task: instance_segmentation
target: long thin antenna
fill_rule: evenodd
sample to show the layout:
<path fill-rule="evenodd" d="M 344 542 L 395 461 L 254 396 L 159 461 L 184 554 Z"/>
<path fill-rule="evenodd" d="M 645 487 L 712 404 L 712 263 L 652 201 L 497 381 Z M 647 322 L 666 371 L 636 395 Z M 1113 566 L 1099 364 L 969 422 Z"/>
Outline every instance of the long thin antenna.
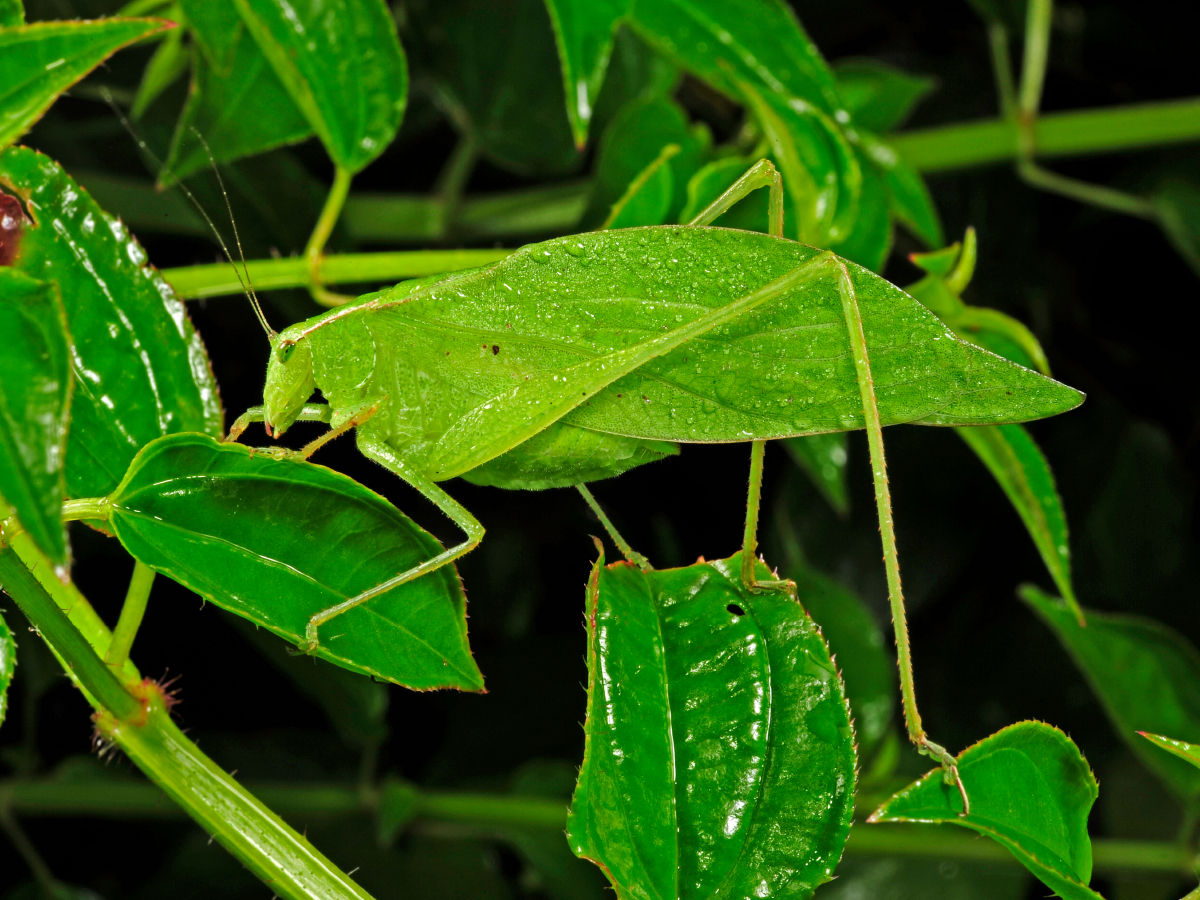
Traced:
<path fill-rule="evenodd" d="M 150 161 L 155 172 L 168 174 L 195 208 L 209 228 L 234 271 L 244 292 L 269 339 L 277 334 L 267 322 L 253 287 L 228 195 L 211 150 L 200 133 L 193 126 L 192 131 L 204 148 L 221 191 L 234 234 L 242 269 L 239 270 L 222 235 L 204 207 L 182 181 L 157 157 L 119 107 L 106 87 L 101 87 L 101 94 L 139 149 Z"/>

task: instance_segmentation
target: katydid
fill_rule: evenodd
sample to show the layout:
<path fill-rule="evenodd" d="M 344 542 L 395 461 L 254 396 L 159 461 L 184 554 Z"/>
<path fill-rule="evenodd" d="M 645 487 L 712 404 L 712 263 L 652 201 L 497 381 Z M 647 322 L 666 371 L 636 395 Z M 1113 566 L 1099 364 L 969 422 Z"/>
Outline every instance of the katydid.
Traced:
<path fill-rule="evenodd" d="M 484 528 L 437 483 L 456 477 L 511 489 L 580 485 L 677 452 L 679 442 L 751 441 L 751 478 L 741 577 L 749 589 L 775 588 L 779 583 L 755 584 L 754 556 L 764 441 L 803 433 L 868 428 L 911 739 L 952 770 L 953 758 L 925 736 L 915 709 L 880 431 L 884 423 L 959 424 L 1027 420 L 1076 406 L 1079 396 L 1061 385 L 960 343 L 929 314 L 882 279 L 834 255 L 782 239 L 783 197 L 781 176 L 763 159 L 688 225 L 627 229 L 563 238 L 525 248 L 493 267 L 404 283 L 270 335 L 272 348 L 262 406 L 249 410 L 233 425 L 231 441 L 257 420 L 276 438 L 298 421 L 322 421 L 331 429 L 299 451 L 268 451 L 306 458 L 330 440 L 354 428 L 359 449 L 426 496 L 464 531 L 467 539 L 419 565 L 311 617 L 302 650 L 319 647 L 319 628 L 340 614 L 456 559 L 480 543 Z M 770 235 L 705 227 L 746 194 L 764 185 L 770 189 Z M 886 376 L 878 386 L 887 408 L 881 416 L 858 303 L 864 289 L 872 302 L 873 329 L 884 328 L 893 346 L 878 346 Z M 309 403 L 317 388 L 328 403 Z"/>

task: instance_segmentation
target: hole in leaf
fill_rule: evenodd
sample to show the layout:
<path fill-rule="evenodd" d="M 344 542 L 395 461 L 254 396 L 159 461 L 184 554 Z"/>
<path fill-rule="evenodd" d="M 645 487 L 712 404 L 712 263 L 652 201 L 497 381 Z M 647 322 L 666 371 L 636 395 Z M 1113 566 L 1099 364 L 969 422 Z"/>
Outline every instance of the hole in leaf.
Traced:
<path fill-rule="evenodd" d="M 736 604 L 731 603 L 727 607 L 727 611 L 731 613 L 736 616 L 741 616 L 746 615 L 744 611 L 741 607 Z"/>

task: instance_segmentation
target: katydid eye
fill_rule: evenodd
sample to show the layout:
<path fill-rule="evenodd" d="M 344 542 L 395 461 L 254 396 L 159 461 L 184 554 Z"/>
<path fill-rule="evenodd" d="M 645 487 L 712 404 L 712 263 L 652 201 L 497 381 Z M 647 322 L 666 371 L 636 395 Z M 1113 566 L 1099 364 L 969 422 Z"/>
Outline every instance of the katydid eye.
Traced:
<path fill-rule="evenodd" d="M 293 353 L 295 348 L 295 344 L 287 344 L 285 345 L 281 345 L 276 352 L 276 358 L 281 363 L 287 363 Z"/>

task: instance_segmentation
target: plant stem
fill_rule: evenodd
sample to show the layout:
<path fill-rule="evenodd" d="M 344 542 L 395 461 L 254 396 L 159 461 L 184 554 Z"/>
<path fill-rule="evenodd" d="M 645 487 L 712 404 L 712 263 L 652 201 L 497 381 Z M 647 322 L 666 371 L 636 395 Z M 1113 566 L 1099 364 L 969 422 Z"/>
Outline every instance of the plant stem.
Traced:
<path fill-rule="evenodd" d="M 618 531 L 608 518 L 588 488 L 583 484 L 577 484 L 576 488 L 598 519 L 627 561 L 636 565 L 643 571 L 649 571 L 654 569 L 645 556 L 634 550 Z"/>
<path fill-rule="evenodd" d="M 1008 119 L 1014 115 L 1016 107 L 1014 82 L 1009 54 L 1008 31 L 1001 21 L 995 20 L 989 22 L 987 26 L 989 48 L 997 91 L 1000 115 Z"/>
<path fill-rule="evenodd" d="M 747 511 L 744 529 L 741 562 L 741 578 L 744 585 L 754 585 L 755 576 L 757 541 L 757 533 L 761 496 L 761 487 L 766 440 L 756 440 L 751 442 L 751 455 L 747 501 Z"/>
<path fill-rule="evenodd" d="M 136 561 L 127 593 L 106 657 L 108 665 L 115 668 L 121 666 L 128 658 L 131 647 L 144 616 L 155 576 L 154 570 Z"/>
<path fill-rule="evenodd" d="M 1200 140 L 1200 98 L 1045 114 L 1032 126 L 1038 157 L 1047 158 L 1120 151 Z M 911 131 L 887 136 L 886 140 L 906 162 L 925 173 L 944 171 L 1016 160 L 1019 156 L 1019 125 L 1013 120 L 998 118 Z"/>
<path fill-rule="evenodd" d="M 92 520 L 107 521 L 110 513 L 110 509 L 107 498 L 85 498 L 81 499 L 63 501 L 62 514 L 64 521 Z"/>
<path fill-rule="evenodd" d="M 395 281 L 490 264 L 506 258 L 513 250 L 437 250 L 333 255 L 324 257 L 320 265 L 319 276 L 322 284 L 378 282 Z M 195 299 L 217 296 L 242 294 L 242 287 L 232 266 L 225 263 L 165 269 L 163 274 L 181 299 Z M 250 260 L 246 266 L 257 291 L 312 286 L 312 273 L 305 258 Z"/>
<path fill-rule="evenodd" d="M 1039 109 L 1048 59 L 1053 0 L 1028 0 L 1022 73 L 1018 99 L 1018 114 L 1030 121 L 1035 117 Z"/>
<path fill-rule="evenodd" d="M 119 720 L 136 720 L 145 714 L 141 702 L 130 694 L 50 595 L 9 544 L 0 541 L 0 585 L 13 599 L 29 621 L 57 655 L 67 670 L 89 697 L 89 701 L 108 710 Z"/>
<path fill-rule="evenodd" d="M 324 255 L 324 249 L 345 204 L 353 175 L 350 170 L 338 165 L 335 169 L 334 180 L 324 206 L 305 249 L 305 258 L 308 264 L 310 283 L 310 291 L 317 302 L 327 306 L 334 306 L 346 302 L 346 298 L 325 290 L 321 278 L 321 265 Z"/>

